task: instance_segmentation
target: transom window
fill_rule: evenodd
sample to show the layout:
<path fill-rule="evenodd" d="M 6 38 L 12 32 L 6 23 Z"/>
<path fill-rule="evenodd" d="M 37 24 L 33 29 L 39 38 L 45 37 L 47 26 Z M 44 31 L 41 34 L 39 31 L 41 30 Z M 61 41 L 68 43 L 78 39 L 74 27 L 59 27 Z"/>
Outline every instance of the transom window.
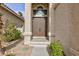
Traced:
<path fill-rule="evenodd" d="M 35 16 L 41 16 L 39 17 L 44 16 L 43 8 L 41 6 L 37 8 L 37 12 L 36 12 Z"/>
<path fill-rule="evenodd" d="M 33 10 L 33 15 L 37 17 L 42 17 L 46 15 L 47 15 L 47 10 L 44 10 L 42 6 L 38 6 L 40 7 L 37 7 L 37 9 Z"/>

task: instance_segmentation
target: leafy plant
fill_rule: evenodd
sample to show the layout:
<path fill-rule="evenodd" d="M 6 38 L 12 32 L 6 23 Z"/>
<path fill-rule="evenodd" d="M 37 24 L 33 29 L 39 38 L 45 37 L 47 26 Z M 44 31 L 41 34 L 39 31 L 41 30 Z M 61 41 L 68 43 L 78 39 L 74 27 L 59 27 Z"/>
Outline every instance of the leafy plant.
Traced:
<path fill-rule="evenodd" d="M 0 17 L 1 16 L 4 14 L 0 13 Z"/>
<path fill-rule="evenodd" d="M 22 12 L 19 11 L 18 14 L 21 16 L 23 16 Z"/>
<path fill-rule="evenodd" d="M 18 30 L 16 28 L 14 24 L 9 22 L 5 30 L 5 32 L 3 36 L 5 38 L 4 41 L 8 41 L 9 42 L 17 39 L 20 38 L 21 32 Z"/>
<path fill-rule="evenodd" d="M 49 46 L 50 51 L 51 50 L 49 54 L 52 56 L 63 56 L 63 49 L 59 41 L 56 41 L 52 42 Z"/>

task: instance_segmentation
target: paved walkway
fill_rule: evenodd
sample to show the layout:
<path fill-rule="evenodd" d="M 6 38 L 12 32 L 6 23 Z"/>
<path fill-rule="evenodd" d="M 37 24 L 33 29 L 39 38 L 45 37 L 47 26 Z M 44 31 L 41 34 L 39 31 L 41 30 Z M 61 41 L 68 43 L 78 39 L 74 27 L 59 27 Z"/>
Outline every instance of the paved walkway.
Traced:
<path fill-rule="evenodd" d="M 48 56 L 47 47 L 33 47 L 31 56 Z"/>

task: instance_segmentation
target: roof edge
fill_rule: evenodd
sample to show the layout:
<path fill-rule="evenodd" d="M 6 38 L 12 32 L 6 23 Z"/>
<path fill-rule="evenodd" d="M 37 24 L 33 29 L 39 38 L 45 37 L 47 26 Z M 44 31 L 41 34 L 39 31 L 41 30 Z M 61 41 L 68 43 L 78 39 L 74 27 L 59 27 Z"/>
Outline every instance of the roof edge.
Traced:
<path fill-rule="evenodd" d="M 9 11 L 9 12 L 13 14 L 19 18 L 23 21 L 24 21 L 24 17 L 20 16 L 15 12 L 3 3 L 0 3 L 0 6 L 4 8 Z"/>

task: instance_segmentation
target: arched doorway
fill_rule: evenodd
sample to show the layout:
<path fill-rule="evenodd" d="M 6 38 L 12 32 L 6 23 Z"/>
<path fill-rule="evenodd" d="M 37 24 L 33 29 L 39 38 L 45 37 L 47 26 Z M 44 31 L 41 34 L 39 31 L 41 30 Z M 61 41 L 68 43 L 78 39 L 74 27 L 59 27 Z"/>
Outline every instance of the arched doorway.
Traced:
<path fill-rule="evenodd" d="M 48 13 L 47 15 L 48 8 L 44 6 L 46 5 L 42 4 L 44 5 L 40 4 L 36 4 L 38 5 L 35 5 L 35 9 L 33 6 L 32 10 L 33 10 L 32 14 L 33 12 L 32 17 L 33 15 L 32 20 L 32 29 L 33 37 L 47 37 L 47 29 L 48 25 L 47 27 L 48 22 L 47 24 L 48 20 Z"/>

